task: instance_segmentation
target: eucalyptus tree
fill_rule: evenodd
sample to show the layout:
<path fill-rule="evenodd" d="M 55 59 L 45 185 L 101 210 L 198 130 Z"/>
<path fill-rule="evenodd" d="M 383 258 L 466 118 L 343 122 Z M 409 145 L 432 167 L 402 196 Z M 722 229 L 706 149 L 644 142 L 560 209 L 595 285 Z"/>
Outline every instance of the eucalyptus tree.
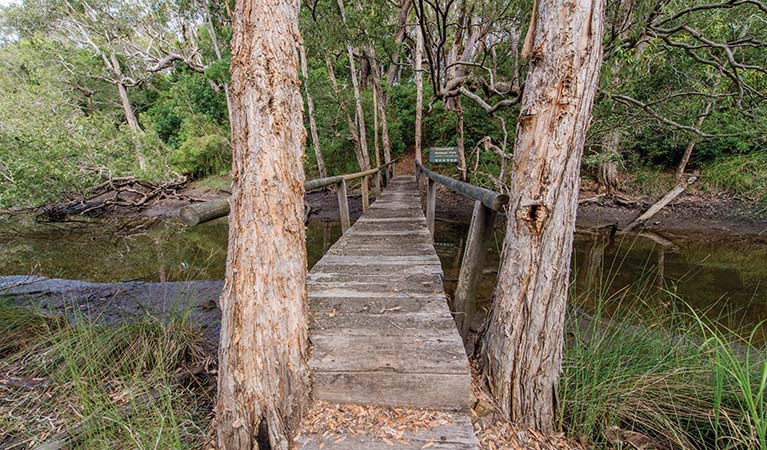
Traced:
<path fill-rule="evenodd" d="M 215 427 L 217 449 L 238 450 L 265 448 L 287 450 L 308 395 L 308 335 L 305 233 L 303 218 L 303 164 L 305 133 L 302 116 L 303 104 L 299 85 L 297 51 L 301 40 L 298 28 L 300 2 L 296 0 L 237 0 L 233 20 L 231 80 L 231 111 L 233 162 L 233 182 L 229 228 L 229 242 L 225 286 L 220 300 L 222 312 Z"/>

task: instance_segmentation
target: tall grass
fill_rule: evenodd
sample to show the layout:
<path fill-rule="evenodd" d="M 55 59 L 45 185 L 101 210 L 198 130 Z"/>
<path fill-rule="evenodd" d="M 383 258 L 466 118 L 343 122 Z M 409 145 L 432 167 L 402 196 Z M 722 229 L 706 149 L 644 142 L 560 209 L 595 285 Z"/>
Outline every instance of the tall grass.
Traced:
<path fill-rule="evenodd" d="M 163 449 L 195 448 L 203 443 L 210 412 L 210 395 L 191 373 L 196 373 L 207 357 L 203 340 L 187 323 L 183 314 L 164 322 L 148 316 L 119 326 L 105 326 L 82 318 L 72 325 L 36 313 L 17 309 L 0 303 L 0 316 L 16 325 L 1 327 L 0 342 L 24 342 L 14 347 L 1 347 L 0 375 L 24 383 L 0 387 L 0 410 L 0 448 L 28 448 L 45 442 L 64 441 L 66 448 L 94 449 L 109 448 Z"/>
<path fill-rule="evenodd" d="M 623 303 L 608 316 L 600 305 L 589 320 L 579 319 L 580 326 L 569 326 L 573 334 L 566 350 L 560 391 L 559 426 L 573 436 L 584 436 L 598 448 L 613 448 L 624 445 L 629 449 L 650 441 L 657 447 L 692 449 L 730 449 L 735 448 L 767 450 L 767 406 L 765 399 L 767 384 L 767 346 L 755 344 L 754 338 L 762 323 L 746 338 L 714 321 L 710 321 L 685 306 L 681 299 L 664 292 L 669 306 L 648 298 L 649 292 L 645 291 L 628 300 L 626 291 L 621 299 L 610 299 Z M 658 306 L 648 308 L 650 302 Z"/>
<path fill-rule="evenodd" d="M 703 182 L 710 190 L 721 190 L 740 195 L 752 200 L 757 200 L 763 203 L 767 203 L 767 151 L 761 151 L 747 154 L 733 155 L 715 161 L 705 168 Z"/>

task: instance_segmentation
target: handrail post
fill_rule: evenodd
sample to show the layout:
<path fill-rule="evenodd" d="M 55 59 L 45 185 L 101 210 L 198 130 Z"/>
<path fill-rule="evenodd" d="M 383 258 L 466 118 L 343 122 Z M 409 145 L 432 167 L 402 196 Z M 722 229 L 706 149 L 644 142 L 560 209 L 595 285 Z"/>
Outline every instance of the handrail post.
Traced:
<path fill-rule="evenodd" d="M 346 182 L 343 178 L 341 181 L 337 183 L 337 190 L 336 188 L 338 202 L 340 219 L 342 231 L 343 235 L 350 227 L 350 219 L 348 202 L 347 195 L 347 189 Z"/>
<path fill-rule="evenodd" d="M 433 239 L 434 233 L 435 214 L 436 200 L 436 182 L 429 177 L 427 184 L 426 214 L 427 224 L 428 228 L 431 233 Z"/>
<path fill-rule="evenodd" d="M 469 335 L 472 317 L 476 314 L 477 309 L 476 300 L 486 256 L 487 242 L 491 239 L 497 212 L 477 200 L 475 203 L 471 222 L 466 242 L 457 285 L 454 296 L 454 305 L 456 322 L 467 346 L 467 350 L 473 350 L 474 343 L 469 343 L 467 339 Z"/>
<path fill-rule="evenodd" d="M 420 195 L 421 181 L 422 173 L 419 167 L 416 164 L 415 169 L 415 171 L 416 183 L 418 187 L 418 191 Z"/>
<path fill-rule="evenodd" d="M 368 184 L 369 176 L 365 175 L 367 176 L 362 177 L 361 191 L 362 203 L 362 208 L 363 212 L 367 211 L 369 207 L 369 191 L 368 193 L 369 188 Z"/>

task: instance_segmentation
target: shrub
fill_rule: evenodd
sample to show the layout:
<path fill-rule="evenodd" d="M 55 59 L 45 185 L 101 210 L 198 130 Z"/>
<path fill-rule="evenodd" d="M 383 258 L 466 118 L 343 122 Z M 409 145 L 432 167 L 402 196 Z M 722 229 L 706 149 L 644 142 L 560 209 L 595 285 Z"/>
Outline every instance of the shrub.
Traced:
<path fill-rule="evenodd" d="M 172 159 L 172 163 L 179 171 L 190 174 L 196 178 L 212 175 L 220 174 L 228 169 L 231 163 L 231 153 L 229 139 L 219 134 L 211 134 L 202 136 L 190 137 L 174 152 Z"/>

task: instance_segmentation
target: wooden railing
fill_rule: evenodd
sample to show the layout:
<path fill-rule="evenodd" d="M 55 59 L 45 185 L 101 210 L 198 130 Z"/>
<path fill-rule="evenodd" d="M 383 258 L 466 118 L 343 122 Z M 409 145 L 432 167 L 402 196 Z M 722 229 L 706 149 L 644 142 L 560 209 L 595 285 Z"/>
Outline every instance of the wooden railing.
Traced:
<path fill-rule="evenodd" d="M 368 189 L 370 177 L 374 175 L 374 191 L 379 195 L 382 185 L 386 186 L 394 175 L 394 165 L 396 161 L 392 161 L 375 168 L 361 172 L 311 180 L 304 182 L 304 188 L 307 193 L 330 186 L 336 186 L 342 231 L 345 232 L 351 226 L 347 194 L 347 182 L 361 178 L 362 200 L 363 212 L 369 208 L 369 193 Z M 228 199 L 219 199 L 211 201 L 195 204 L 181 208 L 179 215 L 182 221 L 188 226 L 192 226 L 229 215 L 230 205 Z"/>
<path fill-rule="evenodd" d="M 436 203 L 436 185 L 440 184 L 451 190 L 474 200 L 474 207 L 459 274 L 458 282 L 454 296 L 454 309 L 456 313 L 456 321 L 463 336 L 468 336 L 469 321 L 463 318 L 472 316 L 475 311 L 470 310 L 476 306 L 476 300 L 486 256 L 488 244 L 491 238 L 497 213 L 503 209 L 509 200 L 508 195 L 496 192 L 454 179 L 434 172 L 424 167 L 416 161 L 416 178 L 420 189 L 423 177 L 427 178 L 426 199 L 426 215 L 428 228 L 434 235 L 434 227 Z"/>

